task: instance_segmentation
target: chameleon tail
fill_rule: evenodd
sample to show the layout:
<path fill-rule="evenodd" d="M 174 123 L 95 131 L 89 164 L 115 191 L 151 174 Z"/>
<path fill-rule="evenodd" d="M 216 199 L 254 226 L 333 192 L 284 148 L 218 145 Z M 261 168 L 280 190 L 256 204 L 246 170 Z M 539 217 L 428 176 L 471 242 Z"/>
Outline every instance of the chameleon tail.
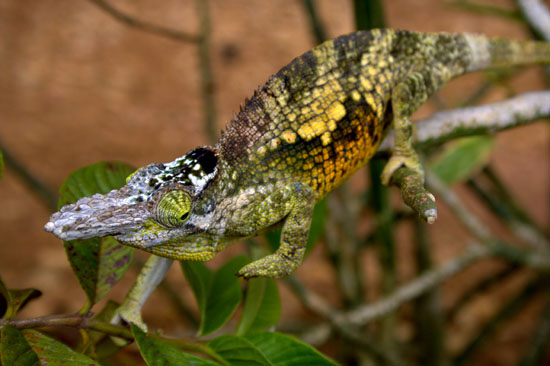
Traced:
<path fill-rule="evenodd" d="M 468 72 L 493 68 L 537 64 L 550 63 L 550 43 L 539 41 L 513 41 L 496 38 L 489 38 L 478 35 L 464 35 L 470 47 L 472 55 L 472 60 L 468 68 Z"/>

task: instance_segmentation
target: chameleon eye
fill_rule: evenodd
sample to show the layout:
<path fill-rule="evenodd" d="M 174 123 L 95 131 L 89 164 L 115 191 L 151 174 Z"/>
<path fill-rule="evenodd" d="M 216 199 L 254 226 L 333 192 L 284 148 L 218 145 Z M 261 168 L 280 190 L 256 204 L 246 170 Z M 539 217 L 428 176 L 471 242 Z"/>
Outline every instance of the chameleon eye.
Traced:
<path fill-rule="evenodd" d="M 156 220 L 161 224 L 167 227 L 177 227 L 182 225 L 189 217 L 191 206 L 191 198 L 189 194 L 182 190 L 174 190 L 165 194 L 158 203 L 156 207 Z"/>

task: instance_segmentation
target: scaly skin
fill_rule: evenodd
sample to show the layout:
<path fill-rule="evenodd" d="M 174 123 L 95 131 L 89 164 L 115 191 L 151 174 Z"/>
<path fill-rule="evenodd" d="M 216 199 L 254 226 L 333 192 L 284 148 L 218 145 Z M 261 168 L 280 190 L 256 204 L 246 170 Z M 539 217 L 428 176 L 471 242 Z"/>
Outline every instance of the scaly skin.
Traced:
<path fill-rule="evenodd" d="M 216 146 L 198 148 L 168 164 L 152 164 L 140 169 L 129 178 L 127 185 L 108 194 L 84 198 L 52 215 L 45 228 L 65 240 L 113 235 L 124 244 L 140 248 L 157 255 L 173 259 L 206 261 L 237 239 L 248 237 L 282 224 L 281 246 L 276 252 L 242 268 L 238 275 L 248 278 L 257 276 L 282 277 L 294 271 L 302 261 L 314 204 L 344 181 L 373 155 L 392 123 L 395 131 L 396 146 L 381 178 L 386 185 L 395 171 L 404 164 L 423 177 L 416 153 L 411 146 L 411 114 L 435 91 L 455 76 L 490 67 L 550 61 L 550 46 L 544 43 L 504 41 L 471 35 L 433 34 L 386 30 L 353 33 L 322 44 L 292 61 L 255 92 L 233 119 Z"/>

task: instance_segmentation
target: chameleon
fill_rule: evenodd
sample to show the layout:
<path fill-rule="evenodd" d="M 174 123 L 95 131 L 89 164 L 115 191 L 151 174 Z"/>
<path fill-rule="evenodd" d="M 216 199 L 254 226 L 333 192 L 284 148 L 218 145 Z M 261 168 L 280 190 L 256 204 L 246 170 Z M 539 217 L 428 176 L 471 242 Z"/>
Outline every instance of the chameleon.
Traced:
<path fill-rule="evenodd" d="M 411 115 L 437 90 L 453 78 L 471 72 L 498 67 L 550 62 L 550 43 L 531 41 L 514 41 L 469 34 L 430 33 L 385 29 L 349 33 L 324 43 L 299 56 L 275 74 L 249 98 L 234 116 L 215 145 L 199 147 L 168 163 L 154 163 L 141 168 L 128 177 L 126 185 L 105 195 L 95 194 L 63 207 L 52 216 L 44 228 L 65 241 L 112 235 L 123 244 L 139 248 L 158 256 L 176 260 L 208 261 L 233 242 L 282 226 L 280 245 L 276 251 L 243 267 L 237 275 L 247 278 L 260 276 L 278 278 L 291 274 L 302 262 L 315 203 L 337 187 L 370 159 L 389 130 L 393 127 L 395 144 L 381 177 L 383 184 L 389 184 L 395 171 L 405 165 L 423 179 L 423 172 L 412 144 Z M 433 209 L 423 214 L 426 221 L 432 222 L 437 214 Z"/>

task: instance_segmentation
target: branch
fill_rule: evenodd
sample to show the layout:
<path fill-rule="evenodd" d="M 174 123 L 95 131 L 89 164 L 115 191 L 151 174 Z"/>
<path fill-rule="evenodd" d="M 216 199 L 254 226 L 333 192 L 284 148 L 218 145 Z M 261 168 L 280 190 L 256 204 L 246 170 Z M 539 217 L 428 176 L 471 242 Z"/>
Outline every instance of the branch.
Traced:
<path fill-rule="evenodd" d="M 550 12 L 548 8 L 544 5 L 543 1 L 537 0 L 516 0 L 523 14 L 531 27 L 537 31 L 546 41 L 550 42 Z"/>
<path fill-rule="evenodd" d="M 189 42 L 200 42 L 200 37 L 177 30 L 153 24 L 134 18 L 124 13 L 110 5 L 109 3 L 103 0 L 87 0 L 104 11 L 117 20 L 131 27 L 133 27 L 142 31 L 155 34 L 178 41 Z"/>
<path fill-rule="evenodd" d="M 313 0 L 302 0 L 302 3 L 308 16 L 308 19 L 310 23 L 311 32 L 312 32 L 315 38 L 315 43 L 318 44 L 323 43 L 327 38 L 326 31 L 318 14 L 314 4 L 313 5 Z"/>
<path fill-rule="evenodd" d="M 383 363 L 391 365 L 402 365 L 403 363 L 396 359 L 396 356 L 388 353 L 378 344 L 373 339 L 363 332 L 359 333 L 355 324 L 348 324 L 341 320 L 344 316 L 342 312 L 335 308 L 321 297 L 306 287 L 294 277 L 291 276 L 285 279 L 285 282 L 299 299 L 304 307 L 323 318 L 329 323 L 330 327 L 340 334 L 343 338 L 360 346 L 375 358 Z M 319 327 L 325 327 L 329 324 L 320 324 Z"/>
<path fill-rule="evenodd" d="M 56 211 L 58 198 L 56 192 L 22 163 L 0 142 L 0 151 L 3 151 L 3 156 L 6 166 L 18 175 L 22 181 L 40 200 L 49 210 Z"/>
<path fill-rule="evenodd" d="M 218 138 L 218 131 L 216 123 L 216 106 L 214 98 L 215 85 L 212 68 L 212 63 L 210 51 L 210 38 L 211 31 L 209 11 L 209 0 L 195 0 L 197 14 L 200 20 L 200 38 L 198 43 L 199 67 L 201 78 L 201 93 L 203 106 L 204 121 L 206 133 L 210 143 L 215 143 Z"/>
<path fill-rule="evenodd" d="M 538 226 L 519 206 L 515 201 L 504 185 L 490 166 L 486 166 L 482 171 L 483 175 L 471 177 L 466 183 L 467 185 L 492 212 L 503 221 L 514 235 L 531 247 L 538 250 L 546 250 L 550 249 L 550 242 L 547 238 L 545 233 Z"/>
<path fill-rule="evenodd" d="M 416 129 L 415 144 L 421 147 L 438 144 L 457 137 L 481 134 L 488 134 L 527 124 L 536 120 L 550 117 L 550 91 L 536 91 L 522 94 L 500 102 L 479 106 L 455 109 L 454 110 L 438 112 L 425 119 L 418 121 L 415 125 Z M 379 151 L 389 152 L 393 143 L 393 134 L 389 133 L 380 146 Z"/>
<path fill-rule="evenodd" d="M 365 324 L 386 314 L 395 310 L 401 305 L 419 296 L 428 290 L 436 286 L 448 278 L 463 270 L 470 265 L 479 260 L 488 257 L 491 253 L 490 248 L 477 244 L 470 244 L 463 254 L 438 268 L 426 272 L 407 284 L 400 286 L 393 294 L 373 303 L 362 306 L 342 316 L 338 321 L 359 325 Z"/>
<path fill-rule="evenodd" d="M 525 251 L 500 243 L 482 245 L 478 243 L 471 243 L 467 248 L 464 253 L 440 267 L 426 272 L 408 283 L 398 288 L 393 294 L 373 303 L 365 305 L 345 314 L 339 313 L 335 314 L 337 318 L 336 322 L 340 324 L 345 323 L 363 325 L 388 313 L 394 311 L 403 304 L 419 296 L 438 285 L 450 277 L 460 272 L 477 261 L 489 257 L 499 257 L 506 260 L 523 265 L 544 273 L 550 272 L 550 256 L 534 251 Z"/>
<path fill-rule="evenodd" d="M 89 329 L 94 330 L 116 337 L 132 340 L 134 339 L 132 332 L 126 327 L 97 320 L 91 318 L 92 312 L 85 314 L 64 314 L 25 319 L 17 320 L 0 319 L 0 330 L 4 325 L 8 324 L 20 329 L 58 327 L 62 326 Z M 160 340 L 165 343 L 173 344 L 185 350 L 190 351 L 198 352 L 208 356 L 217 361 L 224 361 L 206 345 L 199 341 L 192 339 L 169 338 L 156 334 L 151 333 L 147 336 Z"/>
<path fill-rule="evenodd" d="M 91 313 L 83 315 L 79 314 L 67 314 L 47 316 L 26 319 L 16 320 L 0 319 L 0 329 L 5 325 L 9 324 L 19 329 L 40 328 L 57 326 L 81 327 L 85 320 L 91 316 Z"/>
<path fill-rule="evenodd" d="M 455 192 L 450 189 L 433 173 L 426 169 L 426 184 L 438 197 L 444 201 L 454 214 L 475 237 L 483 242 L 489 242 L 494 241 L 493 235 L 480 218 L 472 212 L 468 208 L 461 200 Z"/>

